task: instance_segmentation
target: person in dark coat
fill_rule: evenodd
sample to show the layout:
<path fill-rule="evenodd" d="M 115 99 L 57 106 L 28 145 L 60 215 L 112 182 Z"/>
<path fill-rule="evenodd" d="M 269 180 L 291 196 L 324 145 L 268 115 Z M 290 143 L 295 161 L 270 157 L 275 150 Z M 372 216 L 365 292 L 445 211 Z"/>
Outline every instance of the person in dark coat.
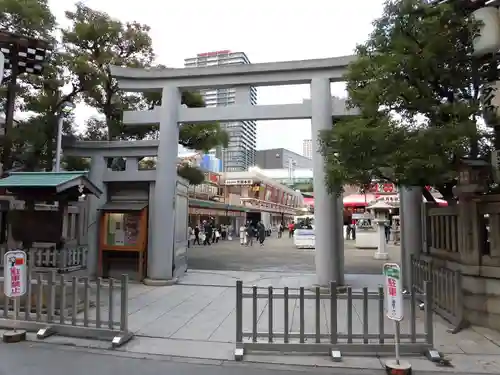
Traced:
<path fill-rule="evenodd" d="M 201 245 L 200 242 L 199 233 L 200 235 L 200 229 L 198 225 L 196 227 L 195 225 L 194 232 L 194 236 L 195 236 L 194 240 L 193 245 L 196 244 Z"/>
<path fill-rule="evenodd" d="M 259 222 L 257 229 L 258 233 L 258 237 L 259 243 L 263 246 L 266 236 L 266 231 L 265 227 L 262 222 Z"/>
<path fill-rule="evenodd" d="M 245 229 L 246 233 L 246 246 L 253 246 L 254 232 L 254 231 L 253 227 L 249 221 Z"/>
<path fill-rule="evenodd" d="M 213 232 L 213 228 L 210 222 L 205 222 L 204 226 L 205 236 L 204 245 L 211 245 L 210 241 L 212 238 Z"/>

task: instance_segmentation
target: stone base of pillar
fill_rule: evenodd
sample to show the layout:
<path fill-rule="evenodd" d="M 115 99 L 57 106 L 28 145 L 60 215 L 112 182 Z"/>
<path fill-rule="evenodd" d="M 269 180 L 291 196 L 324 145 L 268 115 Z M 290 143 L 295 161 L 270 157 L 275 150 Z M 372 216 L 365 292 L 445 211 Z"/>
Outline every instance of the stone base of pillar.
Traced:
<path fill-rule="evenodd" d="M 381 252 L 377 251 L 374 255 L 374 259 L 381 260 L 388 260 L 389 258 L 389 254 L 385 252 Z"/>
<path fill-rule="evenodd" d="M 177 284 L 178 280 L 178 278 L 169 279 L 167 280 L 159 279 L 155 279 L 145 278 L 143 281 L 144 284 L 148 286 L 171 286 Z"/>
<path fill-rule="evenodd" d="M 387 252 L 386 244 L 385 227 L 385 220 L 375 220 L 378 225 L 378 243 L 377 250 L 374 255 L 374 259 L 382 260 L 386 260 L 389 259 L 389 255 Z"/>

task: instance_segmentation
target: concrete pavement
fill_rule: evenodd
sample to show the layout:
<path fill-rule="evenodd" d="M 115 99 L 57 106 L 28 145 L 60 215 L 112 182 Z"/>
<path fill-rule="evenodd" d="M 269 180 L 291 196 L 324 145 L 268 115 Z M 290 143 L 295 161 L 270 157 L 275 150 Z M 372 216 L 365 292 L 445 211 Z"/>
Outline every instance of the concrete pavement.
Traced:
<path fill-rule="evenodd" d="M 129 295 L 129 327 L 136 335 L 135 339 L 116 351 L 133 355 L 152 355 L 209 361 L 232 362 L 235 337 L 235 281 L 240 278 L 247 285 L 282 287 L 286 285 L 293 287 L 311 285 L 315 280 L 313 274 L 272 272 L 210 271 L 192 269 L 178 285 L 167 287 L 151 287 L 140 284 L 131 284 Z M 500 373 L 500 334 L 486 329 L 477 328 L 469 329 L 454 335 L 447 333 L 448 325 L 436 315 L 434 322 L 435 347 L 446 354 L 456 367 L 452 369 L 441 369 L 423 358 L 410 358 L 415 369 L 423 371 L 453 371 L 457 373 Z M 245 363 L 260 363 L 280 365 L 353 368 L 378 370 L 382 369 L 382 360 L 374 357 L 344 357 L 342 363 L 335 363 L 325 356 L 261 355 L 251 354 L 245 356 Z M 110 343 L 59 337 L 54 336 L 44 340 L 49 343 L 105 349 L 110 349 Z M 381 280 L 381 275 L 347 275 L 346 280 L 355 290 L 367 284 L 373 290 Z M 353 305 L 354 316 L 353 332 L 361 332 L 361 307 L 356 300 Z M 310 299 L 305 306 L 306 331 L 313 331 L 314 318 Z M 259 328 L 265 331 L 267 324 L 267 305 L 259 303 Z M 251 326 L 250 304 L 244 304 L 244 327 L 248 330 Z M 376 331 L 377 310 L 370 308 L 369 325 L 370 332 Z M 346 316 L 339 305 L 338 326 L 340 331 L 345 331 Z M 323 304 L 326 319 L 322 319 L 322 332 L 329 332 L 328 304 Z M 296 306 L 290 306 L 291 330 L 298 331 L 298 321 L 294 319 Z M 276 316 L 275 329 L 279 331 L 281 313 L 278 302 L 274 307 Z M 422 329 L 422 316 L 418 315 L 417 329 Z M 387 322 L 386 326 L 389 333 L 392 326 Z M 30 334 L 30 339 L 35 340 L 34 336 Z M 407 329 L 405 322 L 402 329 Z"/>
<path fill-rule="evenodd" d="M 109 351 L 96 351 L 42 344 L 22 343 L 18 344 L 0 344 L 0 375 L 66 375 L 70 372 L 72 375 L 105 374 L 134 375 L 138 374 L 145 375 L 172 374 L 179 375 L 235 375 L 274 375 L 281 374 L 285 372 L 298 374 L 305 373 L 313 375 L 328 374 L 346 375 L 351 374 L 373 374 L 373 372 L 362 372 L 339 368 L 335 371 L 319 368 L 290 367 L 284 368 L 280 366 L 252 364 L 253 365 L 225 362 L 201 363 L 195 360 L 185 360 L 181 362 L 169 357 L 136 355 Z"/>
<path fill-rule="evenodd" d="M 174 358 L 184 361 L 198 360 L 204 363 L 232 363 L 235 344 L 235 280 L 243 280 L 244 285 L 283 287 L 311 286 L 315 281 L 315 275 L 305 270 L 285 272 L 283 267 L 299 267 L 302 260 L 313 255 L 313 251 L 292 249 L 283 239 L 284 246 L 271 246 L 250 248 L 240 247 L 237 241 L 233 244 L 223 243 L 210 248 L 191 249 L 191 254 L 205 252 L 205 257 L 220 251 L 219 260 L 225 264 L 242 264 L 250 258 L 254 262 L 246 267 L 255 267 L 254 271 L 228 270 L 209 270 L 191 269 L 177 285 L 166 287 L 153 287 L 131 282 L 129 290 L 129 327 L 137 335 L 133 340 L 112 353 L 121 356 L 158 356 L 162 358 Z M 486 329 L 474 327 L 454 335 L 447 333 L 448 324 L 436 315 L 434 322 L 435 347 L 450 358 L 455 367 L 451 369 L 438 367 L 423 358 L 410 358 L 414 370 L 462 373 L 500 373 L 500 334 Z M 355 368 L 358 374 L 363 368 L 373 372 L 382 370 L 383 360 L 373 357 L 344 357 L 342 363 L 335 363 L 325 356 L 263 355 L 250 354 L 245 356 L 245 364 L 324 367 L 330 369 L 342 368 L 339 373 Z M 354 264 L 358 262 L 373 270 L 378 269 L 377 274 L 346 274 L 346 281 L 355 291 L 367 285 L 372 291 L 383 281 L 380 272 L 382 261 L 372 260 L 372 251 L 348 249 L 346 253 L 346 263 Z M 43 341 L 49 343 L 99 349 L 110 349 L 110 343 L 53 336 Z M 362 328 L 362 312 L 361 301 L 353 301 L 353 333 L 360 333 Z M 306 322 L 306 332 L 314 330 L 313 300 L 307 300 L 305 308 Z M 258 306 L 260 317 L 258 323 L 259 331 L 267 328 L 267 304 L 263 301 Z M 297 306 L 291 300 L 290 311 L 290 327 L 295 333 L 298 329 Z M 369 332 L 377 332 L 377 308 L 369 306 Z M 338 329 L 345 332 L 346 321 L 345 306 L 339 300 Z M 243 323 L 246 330 L 251 327 L 251 308 L 249 303 L 244 303 Z M 322 308 L 325 312 L 321 325 L 322 333 L 327 333 L 330 327 L 328 304 L 323 304 Z M 274 307 L 275 317 L 275 330 L 279 330 L 282 311 L 277 302 Z M 270 266 L 264 270 L 258 268 L 269 260 L 261 260 L 270 253 L 277 270 Z M 416 330 L 421 330 L 423 317 L 419 311 Z M 386 331 L 391 333 L 392 325 L 386 321 Z M 354 251 L 363 252 L 357 260 Z M 37 340 L 31 333 L 28 339 Z M 101 312 L 106 315 L 106 305 Z M 402 329 L 408 329 L 405 321 Z M 115 313 L 119 315 L 119 309 L 115 308 Z M 198 256 L 199 261 L 205 258 Z"/>
<path fill-rule="evenodd" d="M 255 243 L 252 247 L 241 246 L 237 237 L 231 241 L 221 241 L 210 246 L 194 246 L 189 249 L 189 268 L 194 269 L 235 271 L 307 272 L 311 273 L 315 272 L 314 250 L 306 249 L 296 249 L 293 244 L 293 240 L 286 237 L 279 239 L 275 236 L 267 238 L 263 247 Z M 354 242 L 347 239 L 344 243 L 345 253 L 345 272 L 349 274 L 380 274 L 384 261 L 373 259 L 374 250 L 355 249 Z M 400 262 L 400 247 L 389 244 L 388 251 L 391 261 Z"/>

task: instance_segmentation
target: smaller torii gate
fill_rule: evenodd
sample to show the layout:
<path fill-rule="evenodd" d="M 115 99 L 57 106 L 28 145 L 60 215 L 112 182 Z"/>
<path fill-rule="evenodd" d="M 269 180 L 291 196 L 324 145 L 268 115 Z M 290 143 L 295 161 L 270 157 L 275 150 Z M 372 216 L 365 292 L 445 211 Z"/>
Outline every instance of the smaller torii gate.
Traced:
<path fill-rule="evenodd" d="M 149 202 L 148 207 L 148 255 L 147 278 L 143 281 L 152 285 L 165 285 L 170 283 L 183 273 L 185 269 L 185 264 L 181 264 L 180 259 L 187 249 L 188 202 L 187 193 L 188 186 L 187 181 L 181 184 L 176 173 L 172 179 L 175 190 L 175 196 L 168 203 L 168 210 L 157 213 L 158 210 L 165 210 L 164 193 L 158 189 L 156 181 L 158 173 L 155 169 L 147 170 L 139 170 L 139 160 L 145 157 L 156 157 L 158 153 L 159 141 L 155 140 L 135 141 L 78 141 L 73 144 L 64 147 L 65 155 L 91 158 L 91 165 L 88 178 L 104 193 L 98 198 L 88 196 L 89 204 L 87 224 L 89 253 L 87 262 L 90 275 L 95 275 L 97 270 L 97 262 L 99 237 L 99 211 L 112 197 L 107 185 L 113 183 L 120 186 L 123 192 L 130 191 L 131 185 L 139 183 L 147 183 L 147 190 L 139 194 Z M 121 171 L 108 170 L 107 159 L 123 157 L 125 161 L 125 170 Z M 162 221 L 154 227 L 155 214 L 159 216 L 172 215 L 172 221 L 168 223 Z M 179 195 L 185 196 L 183 205 L 174 212 Z M 158 258 L 165 254 L 169 254 L 170 260 L 162 264 L 158 262 Z M 171 242 L 161 242 L 166 232 L 170 234 Z M 171 264 L 177 255 L 175 273 Z M 161 279 L 154 276 L 160 273 L 165 276 Z M 175 229 L 182 238 L 176 237 Z M 160 242 L 162 247 L 153 247 Z"/>

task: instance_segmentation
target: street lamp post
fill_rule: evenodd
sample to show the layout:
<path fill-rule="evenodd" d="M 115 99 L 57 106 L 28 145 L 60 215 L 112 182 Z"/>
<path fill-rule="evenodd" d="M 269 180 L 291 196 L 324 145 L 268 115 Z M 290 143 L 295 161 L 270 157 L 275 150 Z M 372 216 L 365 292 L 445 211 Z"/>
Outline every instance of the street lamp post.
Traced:
<path fill-rule="evenodd" d="M 288 177 L 289 184 L 293 185 L 294 183 L 294 170 L 297 163 L 292 157 L 288 157 L 287 161 Z M 280 153 L 276 153 L 275 157 L 278 159 L 281 158 L 281 154 Z"/>
<path fill-rule="evenodd" d="M 54 168 L 55 172 L 60 172 L 61 159 L 62 149 L 62 137 L 63 129 L 64 115 L 70 113 L 75 107 L 74 103 L 68 101 L 64 101 L 60 106 L 58 117 L 57 137 L 56 150 L 55 160 L 55 164 Z"/>
<path fill-rule="evenodd" d="M 292 186 L 294 185 L 294 172 L 296 164 L 296 161 L 291 157 L 289 157 L 288 160 L 288 168 L 289 180 Z"/>

